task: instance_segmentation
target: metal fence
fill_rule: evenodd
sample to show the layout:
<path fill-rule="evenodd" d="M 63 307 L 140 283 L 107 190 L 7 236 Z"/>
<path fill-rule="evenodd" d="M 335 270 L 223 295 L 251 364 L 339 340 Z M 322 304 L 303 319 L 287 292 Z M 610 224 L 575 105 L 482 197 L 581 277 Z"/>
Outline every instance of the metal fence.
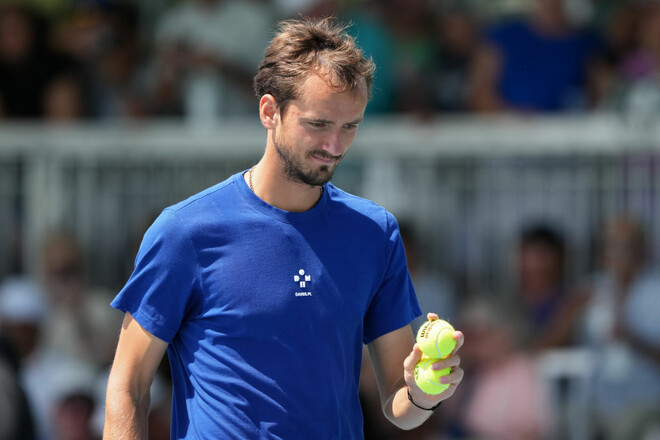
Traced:
<path fill-rule="evenodd" d="M 579 278 L 593 266 L 593 240 L 604 220 L 625 213 L 638 217 L 647 229 L 652 256 L 660 250 L 660 154 L 660 129 L 651 124 L 636 128 L 612 116 L 570 117 L 554 118 L 526 118 L 504 117 L 489 119 L 461 118 L 422 121 L 406 118 L 366 119 L 353 147 L 335 175 L 335 185 L 381 203 L 402 219 L 411 220 L 424 238 L 425 264 L 466 281 L 468 288 L 507 292 L 511 286 L 510 255 L 521 227 L 535 221 L 550 223 L 564 233 L 572 251 L 570 273 Z M 21 267 L 30 272 L 38 271 L 40 244 L 51 229 L 68 229 L 80 240 L 86 256 L 90 281 L 117 289 L 131 272 L 133 254 L 146 227 L 161 209 L 254 164 L 264 151 L 265 133 L 256 120 L 234 120 L 205 128 L 176 121 L 59 127 L 39 125 L 5 125 L 0 128 L 0 247 L 0 277 Z"/>

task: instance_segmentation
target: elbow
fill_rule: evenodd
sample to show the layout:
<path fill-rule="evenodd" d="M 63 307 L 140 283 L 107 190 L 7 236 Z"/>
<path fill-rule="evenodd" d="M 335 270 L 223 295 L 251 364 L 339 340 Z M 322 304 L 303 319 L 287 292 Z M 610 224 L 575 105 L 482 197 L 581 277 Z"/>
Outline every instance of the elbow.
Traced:
<path fill-rule="evenodd" d="M 117 414 L 121 414 L 130 408 L 132 412 L 145 414 L 148 413 L 150 405 L 150 385 L 141 386 L 135 381 L 121 375 L 111 372 L 108 381 L 106 392 L 106 415 Z"/>
<path fill-rule="evenodd" d="M 402 420 L 402 418 L 398 418 L 393 416 L 387 417 L 389 416 L 386 416 L 391 423 L 398 428 L 402 430 L 407 431 L 412 430 L 420 426 L 419 422 L 414 424 L 412 423 L 407 423 Z"/>

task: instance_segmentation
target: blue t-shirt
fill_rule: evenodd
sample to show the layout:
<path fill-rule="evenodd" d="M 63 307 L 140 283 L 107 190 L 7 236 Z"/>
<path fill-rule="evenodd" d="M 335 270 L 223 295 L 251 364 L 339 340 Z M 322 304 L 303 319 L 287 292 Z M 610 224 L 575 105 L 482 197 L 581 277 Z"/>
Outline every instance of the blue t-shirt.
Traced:
<path fill-rule="evenodd" d="M 240 173 L 164 211 L 145 234 L 132 276 L 111 305 L 132 314 L 144 329 L 168 343 L 168 350 L 174 385 L 172 432 L 173 439 L 288 439 L 299 438 L 358 439 L 363 437 L 358 389 L 362 344 L 406 325 L 421 313 L 409 276 L 397 224 L 391 214 L 378 205 L 346 193 L 328 183 L 318 204 L 304 213 L 285 212 L 262 201 L 249 189 Z"/>
<path fill-rule="evenodd" d="M 553 37 L 540 34 L 525 22 L 514 21 L 497 26 L 488 33 L 488 39 L 502 54 L 502 69 L 499 87 L 499 92 L 508 103 L 517 107 L 540 111 L 555 111 L 579 108 L 584 105 L 584 92 L 588 62 L 595 56 L 599 47 L 598 39 L 592 33 L 578 30 Z"/>

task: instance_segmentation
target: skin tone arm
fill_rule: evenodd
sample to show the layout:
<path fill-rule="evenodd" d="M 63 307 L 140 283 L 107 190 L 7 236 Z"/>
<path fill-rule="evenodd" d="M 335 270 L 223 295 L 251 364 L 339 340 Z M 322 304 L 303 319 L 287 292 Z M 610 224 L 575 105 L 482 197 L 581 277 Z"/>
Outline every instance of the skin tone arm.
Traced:
<path fill-rule="evenodd" d="M 150 388 L 156 370 L 167 348 L 167 343 L 159 339 L 142 328 L 129 313 L 126 313 L 122 327 L 115 357 L 109 378 L 106 399 L 106 417 L 103 436 L 104 440 L 134 440 L 147 438 L 147 421 L 150 403 Z"/>
<path fill-rule="evenodd" d="M 506 110 L 506 105 L 499 95 L 497 88 L 497 83 L 499 79 L 501 67 L 500 53 L 493 47 L 487 45 L 480 48 L 474 57 L 470 70 L 469 78 L 470 92 L 468 98 L 470 108 L 478 112 L 494 112 Z"/>
<path fill-rule="evenodd" d="M 463 377 L 463 370 L 459 367 L 460 359 L 455 353 L 463 345 L 463 334 L 457 331 L 453 334 L 457 342 L 456 348 L 450 357 L 434 364 L 433 369 L 453 368 L 453 372 L 442 379 L 442 382 L 450 384 L 449 388 L 441 394 L 435 395 L 429 395 L 420 390 L 414 380 L 413 373 L 415 365 L 420 359 L 422 353 L 416 344 L 410 349 L 413 342 L 412 331 L 410 325 L 381 336 L 368 345 L 372 360 L 381 399 L 381 403 L 385 416 L 399 428 L 408 430 L 418 427 L 431 416 L 432 411 L 426 411 L 416 407 L 409 400 L 407 395 L 408 391 L 416 404 L 425 408 L 430 408 L 451 396 Z M 428 319 L 438 319 L 437 315 L 428 313 Z"/>

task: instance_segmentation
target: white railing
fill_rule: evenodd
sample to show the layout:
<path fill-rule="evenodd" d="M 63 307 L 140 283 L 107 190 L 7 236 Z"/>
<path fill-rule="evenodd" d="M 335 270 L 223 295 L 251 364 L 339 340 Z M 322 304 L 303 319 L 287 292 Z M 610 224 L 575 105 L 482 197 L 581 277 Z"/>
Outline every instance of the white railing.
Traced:
<path fill-rule="evenodd" d="M 400 218 L 411 218 L 425 237 L 426 263 L 451 274 L 466 276 L 471 288 L 486 287 L 506 292 L 510 287 L 510 266 L 507 258 L 522 224 L 538 219 L 556 224 L 565 233 L 574 253 L 570 270 L 577 277 L 589 271 L 594 234 L 606 218 L 628 211 L 643 220 L 656 254 L 660 249 L 660 146 L 660 123 L 631 124 L 610 114 L 596 116 L 466 118 L 448 117 L 423 121 L 410 117 L 366 118 L 354 145 L 335 177 L 336 185 L 384 204 Z M 265 132 L 255 119 L 220 122 L 209 128 L 177 121 L 156 121 L 82 125 L 66 127 L 37 124 L 0 126 L 0 246 L 9 250 L 18 237 L 24 265 L 29 271 L 37 271 L 39 245 L 50 228 L 69 228 L 76 233 L 88 255 L 90 275 L 94 281 L 114 285 L 121 284 L 130 269 L 134 245 L 151 217 L 164 207 L 255 163 L 264 150 Z M 7 251 L 0 258 L 0 276 L 10 271 L 12 258 Z"/>

